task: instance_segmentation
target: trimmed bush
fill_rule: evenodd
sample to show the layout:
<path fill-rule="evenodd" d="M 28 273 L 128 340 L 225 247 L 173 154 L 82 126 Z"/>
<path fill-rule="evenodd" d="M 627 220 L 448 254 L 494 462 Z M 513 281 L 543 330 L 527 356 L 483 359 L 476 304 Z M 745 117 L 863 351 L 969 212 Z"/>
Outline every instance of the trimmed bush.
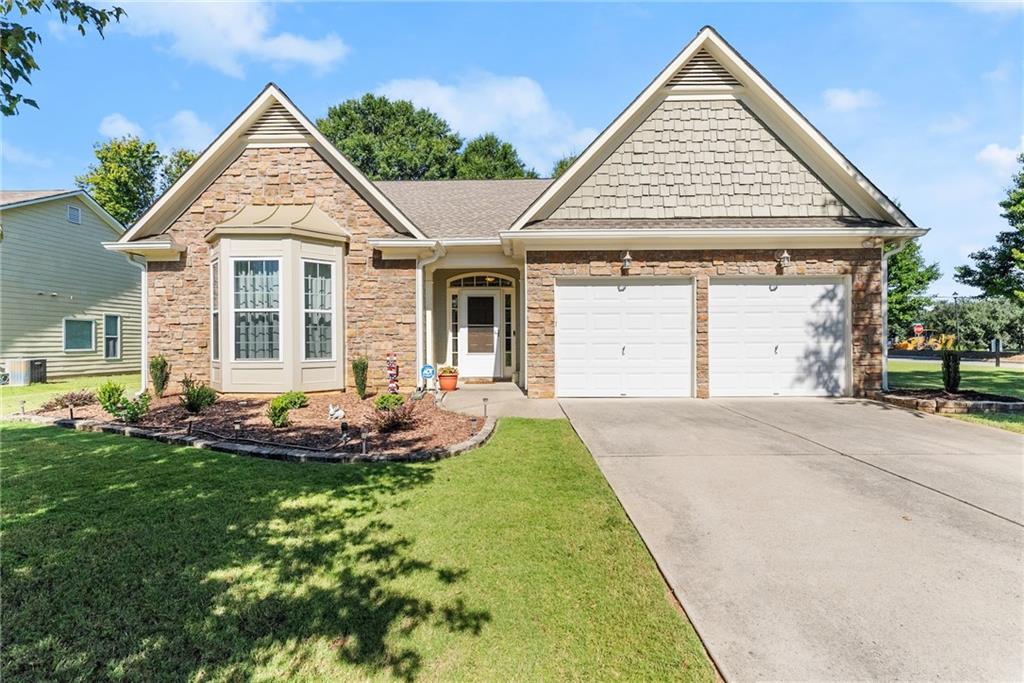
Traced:
<path fill-rule="evenodd" d="M 124 386 L 111 380 L 108 380 L 99 386 L 96 391 L 96 397 L 102 409 L 111 416 L 115 416 L 121 405 L 125 401 Z"/>
<path fill-rule="evenodd" d="M 416 402 L 402 402 L 392 408 L 378 408 L 373 411 L 370 418 L 371 425 L 379 432 L 385 433 L 409 427 L 418 419 L 415 413 Z M 399 395 L 386 395 L 404 398 Z"/>
<path fill-rule="evenodd" d="M 288 415 L 290 410 L 304 407 L 308 405 L 308 398 L 303 392 L 295 391 L 287 392 L 274 398 L 270 403 L 267 411 L 267 415 L 274 427 L 281 428 L 288 426 L 290 423 Z"/>
<path fill-rule="evenodd" d="M 97 396 L 90 390 L 76 390 L 59 395 L 49 399 L 41 405 L 41 410 L 46 411 L 51 411 L 60 409 L 78 407 L 97 403 Z"/>
<path fill-rule="evenodd" d="M 170 367 L 168 362 L 163 355 L 158 355 L 151 359 L 149 363 L 150 376 L 153 386 L 154 392 L 157 397 L 162 397 L 168 383 L 170 375 Z"/>
<path fill-rule="evenodd" d="M 374 405 L 377 410 L 393 410 L 402 406 L 405 402 L 405 397 L 400 394 L 382 394 L 377 396 L 374 402 Z"/>
<path fill-rule="evenodd" d="M 367 356 L 362 355 L 353 359 L 352 366 L 354 381 L 357 393 L 360 399 L 365 399 L 367 394 L 367 378 L 369 363 Z"/>
<path fill-rule="evenodd" d="M 189 413 L 197 415 L 205 408 L 213 405 L 217 399 L 217 395 L 215 391 L 206 384 L 195 380 L 190 374 L 185 374 L 181 380 L 182 394 L 179 399 L 181 404 Z"/>
<path fill-rule="evenodd" d="M 949 393 L 957 393 L 961 381 L 960 366 L 961 357 L 959 352 L 955 351 L 942 351 L 942 378 L 945 391 Z"/>
<path fill-rule="evenodd" d="M 121 421 L 129 424 L 139 422 L 149 412 L 151 399 L 149 393 L 142 393 L 136 399 L 123 401 L 116 416 Z"/>

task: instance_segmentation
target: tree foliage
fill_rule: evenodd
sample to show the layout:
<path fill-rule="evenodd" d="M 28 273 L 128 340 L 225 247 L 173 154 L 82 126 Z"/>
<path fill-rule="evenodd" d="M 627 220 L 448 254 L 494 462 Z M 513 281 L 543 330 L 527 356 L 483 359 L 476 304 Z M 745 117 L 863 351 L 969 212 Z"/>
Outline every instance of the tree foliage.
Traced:
<path fill-rule="evenodd" d="M 174 149 L 166 157 L 160 153 L 155 142 L 142 140 L 134 135 L 113 139 L 93 145 L 97 162 L 89 167 L 86 173 L 75 178 L 78 187 L 87 190 L 106 211 L 123 224 L 131 225 L 150 207 L 159 192 L 166 190 L 184 171 L 196 157 L 195 153 L 185 149 Z"/>
<path fill-rule="evenodd" d="M 0 111 L 5 116 L 17 115 L 19 103 L 38 108 L 38 103 L 33 99 L 25 97 L 21 92 L 20 81 L 31 86 L 31 74 L 40 68 L 34 53 L 42 39 L 36 30 L 24 23 L 20 23 L 26 16 L 39 14 L 46 10 L 57 13 L 61 23 L 66 24 L 70 21 L 77 21 L 78 32 L 84 36 L 88 27 L 92 25 L 102 38 L 104 28 L 112 21 L 118 22 L 125 12 L 121 7 L 95 8 L 78 0 L 0 0 L 3 15 L 0 19 Z"/>
<path fill-rule="evenodd" d="M 890 257 L 888 267 L 888 327 L 890 336 L 902 339 L 909 335 L 911 326 L 919 320 L 932 299 L 925 294 L 931 284 L 942 276 L 937 263 L 925 264 L 918 240 L 911 240 L 902 251 Z"/>
<path fill-rule="evenodd" d="M 991 340 L 999 338 L 1006 349 L 1024 349 L 1024 308 L 1007 297 L 987 297 L 975 299 L 961 299 L 957 302 L 949 301 L 938 302 L 923 315 L 923 321 L 926 328 L 940 333 L 955 334 L 959 328 L 958 346 L 964 350 L 987 349 Z"/>
<path fill-rule="evenodd" d="M 415 107 L 410 101 L 394 100 L 368 93 L 359 99 L 351 99 L 329 108 L 326 117 L 317 120 L 316 125 L 327 138 L 333 144 L 365 174 L 372 180 L 398 180 L 443 179 L 455 177 L 462 140 L 441 117 L 426 109 Z"/>
<path fill-rule="evenodd" d="M 999 233 L 996 237 L 996 245 L 970 254 L 973 264 L 958 266 L 956 270 L 956 279 L 961 283 L 979 288 L 988 296 L 1014 297 L 1020 305 L 1024 305 L 1024 152 L 1017 159 L 1022 166 L 1014 176 L 1006 197 L 999 205 L 1003 210 L 1002 216 L 1009 222 L 1010 229 Z"/>
<path fill-rule="evenodd" d="M 572 154 L 563 157 L 556 161 L 553 167 L 551 174 L 552 178 L 557 178 L 565 172 L 569 167 L 578 157 L 578 155 Z"/>
<path fill-rule="evenodd" d="M 536 178 L 537 174 L 533 169 L 527 169 L 513 145 L 499 139 L 494 133 L 487 133 L 468 142 L 459 157 L 455 176 L 460 179 L 503 179 Z"/>

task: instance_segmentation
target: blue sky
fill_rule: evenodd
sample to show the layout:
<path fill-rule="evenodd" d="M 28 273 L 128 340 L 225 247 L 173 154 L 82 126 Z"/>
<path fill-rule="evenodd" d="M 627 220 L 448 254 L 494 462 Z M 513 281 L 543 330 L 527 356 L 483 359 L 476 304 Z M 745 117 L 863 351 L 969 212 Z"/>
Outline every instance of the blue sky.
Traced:
<path fill-rule="evenodd" d="M 371 91 L 408 98 L 443 114 L 464 137 L 491 130 L 516 144 L 525 160 L 545 175 L 560 154 L 583 149 L 705 24 L 711 24 L 920 225 L 933 229 L 923 242 L 926 257 L 940 262 L 945 277 L 934 289 L 939 295 L 970 291 L 952 282 L 952 268 L 1006 227 L 997 209 L 1022 145 L 1024 18 L 1020 3 L 825 4 L 551 4 L 127 3 L 128 17 L 102 40 L 93 35 L 83 38 L 45 14 L 37 21 L 45 40 L 37 53 L 41 68 L 28 92 L 42 106 L 3 121 L 2 187 L 11 189 L 65 187 L 90 164 L 92 144 L 107 137 L 133 132 L 170 146 L 203 147 L 272 79 L 312 118 L 322 116 L 330 104 Z"/>

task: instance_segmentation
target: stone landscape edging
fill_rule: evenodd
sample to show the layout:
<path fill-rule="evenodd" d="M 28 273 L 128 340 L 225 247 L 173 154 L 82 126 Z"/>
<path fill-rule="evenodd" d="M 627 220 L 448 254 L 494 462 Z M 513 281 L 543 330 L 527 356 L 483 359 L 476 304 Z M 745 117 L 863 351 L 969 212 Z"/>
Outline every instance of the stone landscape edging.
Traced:
<path fill-rule="evenodd" d="M 877 400 L 904 408 L 914 409 L 922 412 L 938 414 L 973 414 L 996 413 L 1013 413 L 1024 412 L 1024 402 L 984 401 L 976 401 L 936 398 L 921 398 L 881 392 L 874 396 Z"/>
<path fill-rule="evenodd" d="M 444 459 L 476 448 L 484 444 L 493 433 L 497 419 L 491 416 L 485 420 L 481 430 L 467 439 L 451 446 L 426 451 L 361 453 L 337 452 L 318 452 L 303 448 L 244 443 L 207 437 L 176 433 L 86 418 L 77 419 L 15 414 L 3 419 L 73 429 L 77 431 L 101 432 L 151 440 L 163 443 L 251 457 L 293 462 L 341 463 L 394 462 L 420 462 Z"/>

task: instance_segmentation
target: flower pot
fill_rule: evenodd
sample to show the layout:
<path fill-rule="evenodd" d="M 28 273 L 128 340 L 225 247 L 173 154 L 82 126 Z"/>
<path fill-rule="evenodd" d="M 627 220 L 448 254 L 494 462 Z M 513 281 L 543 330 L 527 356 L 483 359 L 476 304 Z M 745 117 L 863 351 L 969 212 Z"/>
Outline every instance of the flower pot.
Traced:
<path fill-rule="evenodd" d="M 453 391 L 457 389 L 458 375 L 454 374 L 455 375 L 440 375 L 438 379 L 441 391 Z"/>

